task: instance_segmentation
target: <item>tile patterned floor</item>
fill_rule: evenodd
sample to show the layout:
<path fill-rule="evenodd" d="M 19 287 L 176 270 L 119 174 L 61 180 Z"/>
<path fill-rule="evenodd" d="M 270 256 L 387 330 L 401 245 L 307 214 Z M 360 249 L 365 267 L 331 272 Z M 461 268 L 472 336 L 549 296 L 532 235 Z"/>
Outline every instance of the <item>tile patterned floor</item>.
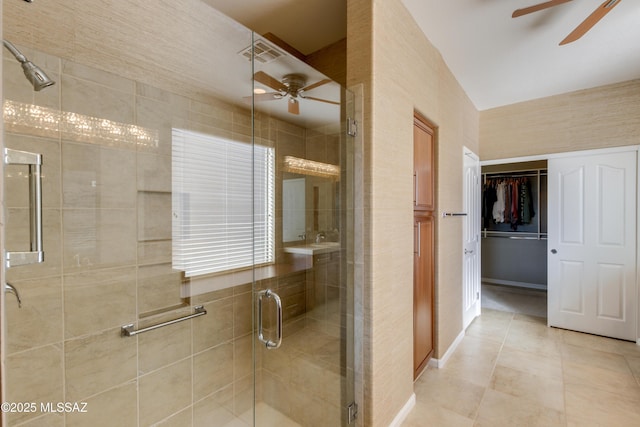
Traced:
<path fill-rule="evenodd" d="M 487 284 L 483 283 L 481 295 L 482 301 L 482 307 L 502 311 L 507 311 L 541 317 L 547 317 L 547 292 L 539 290 L 518 288 L 510 286 Z"/>
<path fill-rule="evenodd" d="M 633 343 L 547 327 L 545 318 L 519 313 L 483 308 L 483 314 L 470 325 L 463 340 L 444 368 L 440 369 L 428 368 L 415 383 L 416 405 L 402 427 L 430 426 L 449 427 L 463 426 L 520 427 L 534 426 L 555 427 L 609 426 L 614 427 L 640 426 L 640 347 Z"/>

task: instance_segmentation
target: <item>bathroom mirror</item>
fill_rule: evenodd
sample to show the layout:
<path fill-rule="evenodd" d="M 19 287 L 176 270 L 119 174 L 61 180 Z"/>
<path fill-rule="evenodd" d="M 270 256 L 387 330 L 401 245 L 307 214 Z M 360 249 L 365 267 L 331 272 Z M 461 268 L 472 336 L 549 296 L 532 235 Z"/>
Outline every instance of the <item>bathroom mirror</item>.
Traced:
<path fill-rule="evenodd" d="M 282 216 L 283 242 L 307 241 L 313 241 L 317 233 L 322 232 L 326 234 L 338 228 L 337 217 L 338 185 L 334 179 L 290 173 L 285 172 L 283 177 L 282 198 Z"/>
<path fill-rule="evenodd" d="M 282 204 L 283 238 L 283 242 L 290 242 L 304 239 L 306 228 L 305 213 L 306 199 L 306 187 L 305 178 L 290 173 L 291 177 L 283 179 L 282 198 Z"/>

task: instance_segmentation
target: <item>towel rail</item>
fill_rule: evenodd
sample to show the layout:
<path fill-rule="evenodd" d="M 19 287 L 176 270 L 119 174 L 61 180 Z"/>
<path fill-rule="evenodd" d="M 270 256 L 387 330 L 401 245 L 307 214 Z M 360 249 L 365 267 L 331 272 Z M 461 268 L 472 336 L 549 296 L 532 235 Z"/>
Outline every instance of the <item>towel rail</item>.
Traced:
<path fill-rule="evenodd" d="M 141 329 L 135 330 L 135 325 L 131 324 L 125 325 L 121 327 L 121 336 L 125 337 L 129 337 L 170 325 L 187 320 L 207 314 L 206 308 L 205 310 L 203 306 L 195 306 L 193 314 L 188 315 L 178 318 L 157 324 L 146 327 Z"/>

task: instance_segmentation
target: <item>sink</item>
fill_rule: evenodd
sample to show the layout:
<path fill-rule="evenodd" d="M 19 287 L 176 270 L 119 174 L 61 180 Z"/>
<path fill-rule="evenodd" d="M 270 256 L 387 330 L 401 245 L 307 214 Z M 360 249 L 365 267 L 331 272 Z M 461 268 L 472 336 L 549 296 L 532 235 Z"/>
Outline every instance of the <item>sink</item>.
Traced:
<path fill-rule="evenodd" d="M 339 248 L 340 244 L 339 242 L 321 242 L 317 243 L 312 243 L 307 246 L 310 246 L 316 248 Z"/>
<path fill-rule="evenodd" d="M 284 248 L 284 252 L 291 253 L 309 255 L 313 255 L 326 253 L 335 252 L 340 250 L 340 242 L 320 242 L 318 243 L 311 243 L 302 245 L 286 247 Z"/>

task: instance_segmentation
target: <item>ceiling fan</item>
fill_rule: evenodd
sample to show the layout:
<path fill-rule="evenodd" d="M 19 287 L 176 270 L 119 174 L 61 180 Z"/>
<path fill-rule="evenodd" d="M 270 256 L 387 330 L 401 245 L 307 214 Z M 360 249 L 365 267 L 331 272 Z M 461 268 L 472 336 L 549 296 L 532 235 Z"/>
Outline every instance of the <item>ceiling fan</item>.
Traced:
<path fill-rule="evenodd" d="M 619 4 L 621 0 L 605 0 L 600 6 L 565 38 L 558 44 L 564 45 L 577 40 L 587 32 L 618 4 Z M 552 0 L 542 3 L 513 11 L 512 17 L 514 18 L 542 10 L 562 4 L 572 0 Z"/>
<path fill-rule="evenodd" d="M 308 96 L 305 93 L 309 91 L 332 81 L 329 79 L 324 79 L 310 85 L 306 85 L 306 75 L 294 73 L 283 76 L 282 82 L 262 71 L 259 71 L 254 74 L 254 80 L 276 91 L 277 92 L 259 93 L 254 94 L 254 101 L 268 101 L 288 98 L 288 112 L 292 114 L 299 115 L 299 99 L 307 99 L 336 105 L 340 105 L 339 102 Z"/>

